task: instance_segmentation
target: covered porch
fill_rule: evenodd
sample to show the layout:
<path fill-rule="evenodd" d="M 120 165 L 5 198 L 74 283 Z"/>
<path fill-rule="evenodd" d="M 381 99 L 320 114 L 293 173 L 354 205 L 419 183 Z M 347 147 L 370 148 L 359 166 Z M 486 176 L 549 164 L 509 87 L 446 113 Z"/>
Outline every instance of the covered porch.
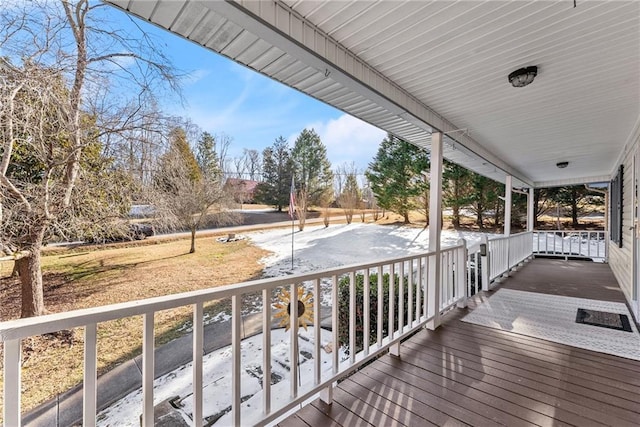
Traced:
<path fill-rule="evenodd" d="M 434 331 L 421 330 L 401 344 L 399 357 L 387 354 L 338 384 L 333 394 L 333 403 L 328 405 L 318 399 L 281 422 L 281 426 L 356 425 L 506 425 L 514 426 L 537 425 L 601 425 L 634 426 L 640 424 L 640 361 L 588 350 L 516 333 L 464 322 L 462 318 L 502 289 L 611 302 L 624 303 L 625 298 L 607 264 L 549 259 L 534 259 L 489 292 L 483 292 L 469 299 L 467 309 L 456 308 L 443 317 L 441 327 Z M 586 325 L 597 335 L 600 328 Z"/>
<path fill-rule="evenodd" d="M 640 174 L 638 80 L 640 61 L 638 46 L 639 11 L 637 2 L 580 2 L 572 9 L 567 2 L 430 2 L 300 2 L 292 1 L 234 2 L 107 0 L 114 5 L 431 151 L 430 248 L 428 253 L 294 276 L 268 279 L 208 290 L 4 323 L 0 329 L 4 352 L 4 425 L 21 425 L 21 345 L 28 337 L 69 328 L 84 328 L 82 424 L 95 425 L 99 408 L 97 386 L 97 325 L 130 316 L 143 316 L 141 422 L 146 426 L 154 425 L 154 313 L 185 305 L 193 308 L 192 424 L 204 426 L 203 401 L 209 394 L 203 381 L 203 303 L 219 298 L 230 298 L 233 361 L 230 424 L 337 425 L 433 424 L 508 425 L 639 425 L 640 417 L 640 362 L 461 321 L 465 314 L 478 310 L 504 289 L 631 304 L 640 312 L 638 270 L 637 184 Z M 263 325 L 272 324 L 272 293 L 282 288 L 290 292 L 290 342 L 297 343 L 298 287 L 304 284 L 316 297 L 328 283 L 334 303 L 339 300 L 338 285 L 344 278 L 348 289 L 348 324 L 338 327 L 339 311 L 335 303 L 331 314 L 333 351 L 329 365 L 321 365 L 320 332 L 316 332 L 309 377 L 300 379 L 294 368 L 289 382 L 273 386 L 266 380 L 256 395 L 259 417 L 250 419 L 242 379 L 242 297 L 250 292 L 261 295 Z M 609 245 L 607 231 L 599 238 L 626 297 L 606 264 L 579 264 L 566 261 L 534 260 L 513 273 L 534 252 L 534 189 L 550 186 L 618 181 L 617 204 L 609 206 L 617 240 Z M 510 208 L 506 209 L 504 237 L 487 241 L 483 247 L 470 249 L 463 244 L 441 249 L 439 224 L 442 208 L 442 165 L 444 158 L 505 184 L 505 206 L 510 207 L 512 190 L 528 193 L 528 233 L 510 235 Z M 535 67 L 537 81 L 527 88 L 513 88 L 509 74 Z M 264 327 L 262 374 L 269 379 L 272 367 L 270 328 Z M 398 291 L 390 285 L 386 306 L 382 300 L 383 273 L 399 277 Z M 356 300 L 356 280 L 363 277 L 364 304 Z M 295 343 L 288 352 L 292 367 L 301 359 Z M 292 415 L 288 412 L 319 394 L 319 398 Z M 318 297 L 314 298 L 314 324 L 320 324 Z M 350 351 L 344 360 L 338 353 L 340 343 Z M 356 308 L 361 311 L 363 325 L 356 323 Z M 375 289 L 379 299 L 368 298 Z"/>

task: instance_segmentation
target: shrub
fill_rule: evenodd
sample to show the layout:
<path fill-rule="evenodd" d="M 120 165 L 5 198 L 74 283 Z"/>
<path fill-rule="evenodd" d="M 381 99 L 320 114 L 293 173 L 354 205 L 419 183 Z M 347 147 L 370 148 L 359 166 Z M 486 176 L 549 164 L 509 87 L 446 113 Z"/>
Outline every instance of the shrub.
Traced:
<path fill-rule="evenodd" d="M 344 276 L 339 280 L 338 299 L 338 323 L 340 344 L 346 347 L 347 353 L 349 342 L 350 294 L 350 276 Z M 356 352 L 363 350 L 364 326 L 364 274 L 355 274 L 356 287 L 356 304 L 355 313 L 351 313 L 356 317 Z M 377 342 L 378 300 L 378 275 L 374 273 L 369 275 L 370 291 L 370 344 Z M 383 337 L 387 337 L 389 330 L 389 273 L 384 273 L 382 290 L 383 310 L 382 327 Z M 394 331 L 398 326 L 400 277 L 395 273 L 394 278 L 395 294 L 394 311 L 395 315 L 394 322 Z M 404 326 L 408 321 L 408 275 L 403 278 L 404 292 Z M 415 320 L 415 307 L 417 292 L 420 291 L 421 301 L 424 301 L 424 292 L 417 286 L 417 281 L 414 277 L 413 298 L 413 316 Z M 422 306 L 419 314 L 423 315 Z"/>

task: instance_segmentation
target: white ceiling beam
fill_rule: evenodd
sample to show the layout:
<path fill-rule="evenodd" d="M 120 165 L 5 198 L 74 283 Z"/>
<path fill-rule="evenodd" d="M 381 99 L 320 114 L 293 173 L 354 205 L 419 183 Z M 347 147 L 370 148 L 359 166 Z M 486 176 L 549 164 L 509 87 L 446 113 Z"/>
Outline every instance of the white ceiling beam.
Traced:
<path fill-rule="evenodd" d="M 565 179 L 546 181 L 541 181 L 535 182 L 534 188 L 544 188 L 565 186 L 587 184 L 599 183 L 606 182 L 608 183 L 611 179 L 611 177 L 607 175 L 601 175 L 599 176 L 586 176 L 582 177 Z"/>

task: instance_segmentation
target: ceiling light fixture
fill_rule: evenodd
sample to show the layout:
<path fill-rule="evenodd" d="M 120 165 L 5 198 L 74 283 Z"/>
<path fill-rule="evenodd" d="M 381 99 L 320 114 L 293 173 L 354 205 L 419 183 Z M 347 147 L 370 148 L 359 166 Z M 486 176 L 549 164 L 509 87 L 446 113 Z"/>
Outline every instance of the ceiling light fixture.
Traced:
<path fill-rule="evenodd" d="M 515 87 L 523 87 L 528 85 L 532 83 L 537 74 L 537 66 L 529 66 L 524 68 L 519 69 L 509 74 L 508 79 L 511 84 Z"/>
<path fill-rule="evenodd" d="M 567 167 L 569 163 L 568 161 L 561 161 L 563 162 L 559 162 L 555 165 L 559 168 L 562 169 Z"/>

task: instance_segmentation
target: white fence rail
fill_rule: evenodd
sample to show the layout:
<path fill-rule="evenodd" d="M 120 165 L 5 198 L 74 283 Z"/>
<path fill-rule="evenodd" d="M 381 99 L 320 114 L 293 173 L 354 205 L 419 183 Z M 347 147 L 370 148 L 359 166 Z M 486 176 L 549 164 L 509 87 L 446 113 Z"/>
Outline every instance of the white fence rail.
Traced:
<path fill-rule="evenodd" d="M 566 258 L 572 257 L 585 258 L 596 260 L 606 260 L 608 256 L 607 231 L 571 231 L 559 230 L 543 231 L 539 230 L 533 232 L 533 252 L 540 255 L 551 256 Z"/>
<path fill-rule="evenodd" d="M 439 313 L 456 304 L 465 304 L 468 289 L 467 256 L 465 244 L 443 249 L 440 253 L 440 287 L 432 283 L 437 276 L 428 270 L 437 264 L 436 253 L 428 253 L 359 265 L 349 266 L 308 274 L 260 280 L 229 286 L 119 304 L 0 323 L 0 339 L 4 344 L 4 398 L 3 419 L 6 426 L 21 426 L 21 368 L 22 342 L 30 337 L 75 328 L 84 328 L 83 426 L 95 426 L 97 409 L 96 391 L 98 325 L 103 322 L 134 316 L 143 316 L 142 362 L 142 426 L 152 426 L 154 422 L 154 314 L 160 311 L 191 305 L 193 314 L 193 424 L 200 427 L 203 423 L 203 304 L 213 300 L 231 297 L 232 373 L 231 422 L 235 425 L 246 423 L 264 424 L 272 421 L 319 392 L 324 400 L 330 401 L 332 387 L 335 382 L 385 350 L 398 352 L 400 340 L 435 318 L 439 318 Z M 242 404 L 243 391 L 241 383 L 242 299 L 245 294 L 261 293 L 262 304 L 263 358 L 262 405 L 255 418 L 246 418 L 247 410 Z M 347 360 L 340 360 L 338 346 L 334 344 L 331 366 L 327 369 L 321 365 L 321 349 L 320 328 L 314 328 L 313 378 L 298 378 L 297 367 L 300 355 L 297 350 L 298 322 L 298 290 L 301 285 L 313 294 L 313 324 L 321 325 L 320 288 L 328 285 L 332 296 L 331 323 L 332 341 L 349 350 Z M 272 371 L 271 344 L 272 307 L 275 291 L 287 289 L 290 295 L 290 369 L 289 399 L 276 405 L 272 397 L 270 380 Z M 348 288 L 348 312 L 340 311 L 340 299 L 344 288 Z M 387 284 L 396 282 L 396 286 L 385 286 L 384 276 L 388 274 Z M 357 292 L 362 292 L 362 298 L 357 297 Z M 377 320 L 371 325 L 372 316 Z M 370 298 L 375 292 L 377 299 Z"/>
<path fill-rule="evenodd" d="M 525 232 L 516 234 L 510 236 L 495 238 L 488 241 L 489 272 L 489 282 L 492 281 L 506 273 L 532 255 L 532 232 Z"/>

